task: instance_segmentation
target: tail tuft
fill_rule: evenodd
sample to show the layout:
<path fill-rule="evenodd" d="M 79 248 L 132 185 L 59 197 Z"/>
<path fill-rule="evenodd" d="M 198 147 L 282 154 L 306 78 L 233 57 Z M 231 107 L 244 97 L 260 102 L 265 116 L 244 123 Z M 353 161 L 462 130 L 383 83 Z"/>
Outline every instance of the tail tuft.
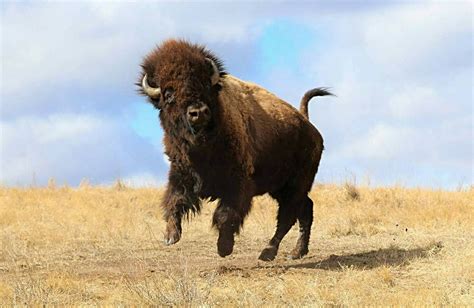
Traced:
<path fill-rule="evenodd" d="M 336 96 L 327 90 L 330 88 L 325 87 L 321 87 L 319 88 L 315 88 L 310 90 L 305 93 L 300 103 L 300 112 L 307 118 L 309 118 L 308 113 L 308 103 L 313 97 L 318 96 L 328 96 L 326 95 Z"/>

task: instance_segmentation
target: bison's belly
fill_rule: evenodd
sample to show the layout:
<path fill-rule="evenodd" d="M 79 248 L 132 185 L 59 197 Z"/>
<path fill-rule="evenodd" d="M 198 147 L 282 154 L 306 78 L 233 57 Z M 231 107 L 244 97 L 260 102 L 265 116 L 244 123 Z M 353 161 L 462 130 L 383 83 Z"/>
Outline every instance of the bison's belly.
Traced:
<path fill-rule="evenodd" d="M 201 198 L 205 198 L 218 199 L 237 193 L 239 187 L 239 183 L 236 179 L 240 178 L 237 174 L 232 172 L 232 167 L 226 166 L 215 165 L 213 166 L 207 166 L 203 168 L 198 169 L 197 172 L 200 178 L 201 183 L 200 192 L 199 194 Z"/>
<path fill-rule="evenodd" d="M 263 164 L 256 166 L 255 173 L 252 178 L 253 183 L 254 181 L 255 193 L 256 195 L 260 195 L 277 190 L 285 184 L 291 176 L 292 172 L 289 164 L 283 162 L 280 164 Z"/>

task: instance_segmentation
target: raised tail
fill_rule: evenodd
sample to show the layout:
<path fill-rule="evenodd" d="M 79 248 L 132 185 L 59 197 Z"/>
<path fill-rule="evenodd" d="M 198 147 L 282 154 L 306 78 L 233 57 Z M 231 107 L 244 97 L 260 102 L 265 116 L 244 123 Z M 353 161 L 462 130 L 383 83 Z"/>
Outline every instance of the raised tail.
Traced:
<path fill-rule="evenodd" d="M 309 118 L 308 113 L 308 103 L 313 97 L 318 96 L 325 96 L 330 95 L 334 96 L 334 94 L 330 93 L 327 88 L 323 87 L 319 88 L 315 88 L 310 90 L 306 92 L 301 100 L 300 105 L 300 111 L 307 119 Z"/>

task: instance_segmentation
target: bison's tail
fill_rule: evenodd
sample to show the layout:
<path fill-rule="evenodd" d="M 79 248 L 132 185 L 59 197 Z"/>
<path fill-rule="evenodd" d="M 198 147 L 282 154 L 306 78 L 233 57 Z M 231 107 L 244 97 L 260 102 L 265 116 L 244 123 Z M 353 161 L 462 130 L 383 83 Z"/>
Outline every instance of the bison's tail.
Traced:
<path fill-rule="evenodd" d="M 325 96 L 330 95 L 334 96 L 334 94 L 330 93 L 327 88 L 322 87 L 320 88 L 315 88 L 310 90 L 305 93 L 300 103 L 300 112 L 307 118 L 309 118 L 308 113 L 308 103 L 313 97 L 318 96 Z"/>

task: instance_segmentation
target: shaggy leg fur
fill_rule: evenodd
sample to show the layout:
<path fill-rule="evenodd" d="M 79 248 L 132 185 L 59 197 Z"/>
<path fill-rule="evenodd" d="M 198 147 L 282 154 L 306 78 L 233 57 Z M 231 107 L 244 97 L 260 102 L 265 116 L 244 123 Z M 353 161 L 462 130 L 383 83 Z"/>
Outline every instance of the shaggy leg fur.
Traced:
<path fill-rule="evenodd" d="M 189 215 L 189 212 L 196 213 L 200 212 L 200 200 L 193 190 L 194 179 L 189 172 L 183 171 L 180 172 L 178 168 L 172 164 L 169 175 L 169 180 L 164 198 L 161 206 L 162 206 L 164 213 L 164 218 L 167 223 L 164 238 L 165 245 L 170 245 L 179 241 L 182 233 L 181 222 L 183 215 Z"/>
<path fill-rule="evenodd" d="M 180 240 L 182 231 L 181 224 L 182 217 L 184 210 L 181 199 L 179 194 L 174 193 L 174 189 L 169 182 L 162 205 L 164 212 L 164 218 L 166 222 L 166 228 L 164 236 L 164 241 L 165 245 L 171 245 L 176 243 Z"/>
<path fill-rule="evenodd" d="M 165 237 L 164 239 L 165 245 L 170 245 L 174 244 L 180 240 L 181 235 L 182 231 L 181 224 L 181 217 L 174 217 L 176 218 L 171 218 L 167 220 L 167 223 L 165 233 Z"/>
<path fill-rule="evenodd" d="M 291 253 L 290 256 L 291 259 L 298 259 L 302 257 L 308 253 L 308 248 L 310 236 L 311 228 L 313 220 L 313 204 L 312 200 L 308 197 L 306 197 L 300 212 L 298 215 L 299 228 L 300 234 L 296 246 Z"/>
<path fill-rule="evenodd" d="M 250 208 L 250 201 L 229 203 L 225 200 L 221 200 L 220 204 L 215 211 L 213 217 L 213 224 L 219 231 L 219 235 L 217 245 L 218 254 L 222 257 L 228 256 L 233 252 L 234 240 L 234 234 L 238 234 L 241 226 L 245 217 L 248 213 Z M 231 207 L 232 205 L 237 207 Z"/>

